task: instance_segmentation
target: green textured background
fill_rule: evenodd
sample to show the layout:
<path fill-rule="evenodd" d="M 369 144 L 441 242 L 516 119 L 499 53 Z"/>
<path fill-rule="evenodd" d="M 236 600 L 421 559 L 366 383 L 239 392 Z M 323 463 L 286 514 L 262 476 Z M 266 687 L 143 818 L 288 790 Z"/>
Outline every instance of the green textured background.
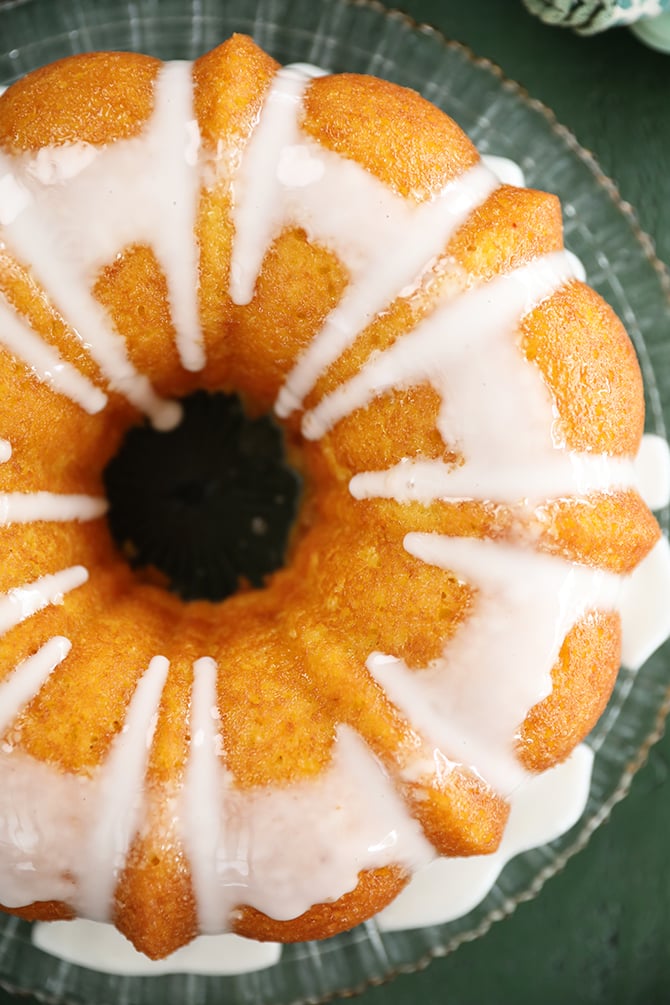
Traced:
<path fill-rule="evenodd" d="M 548 1005 L 653 1005 L 670 1002 L 670 782 L 668 775 L 670 736 L 653 748 L 649 762 L 634 781 L 630 796 L 615 809 L 611 821 L 597 832 L 586 850 L 570 861 L 563 873 L 549 881 L 535 901 L 521 906 L 512 917 L 496 925 L 485 937 L 432 964 L 422 973 L 401 977 L 358 998 L 362 1005 L 390 1005 L 417 1001 L 425 1005 L 503 1005 L 533 1003 Z M 645 48 L 623 29 L 582 40 L 563 30 L 545 27 L 524 11 L 520 0 L 405 0 L 404 10 L 418 21 L 427 22 L 499 64 L 507 76 L 519 81 L 531 94 L 551 107 L 620 187 L 623 197 L 635 206 L 644 229 L 656 240 L 659 256 L 670 264 L 670 58 Z M 0 992 L 0 1005 L 21 1001 Z"/>

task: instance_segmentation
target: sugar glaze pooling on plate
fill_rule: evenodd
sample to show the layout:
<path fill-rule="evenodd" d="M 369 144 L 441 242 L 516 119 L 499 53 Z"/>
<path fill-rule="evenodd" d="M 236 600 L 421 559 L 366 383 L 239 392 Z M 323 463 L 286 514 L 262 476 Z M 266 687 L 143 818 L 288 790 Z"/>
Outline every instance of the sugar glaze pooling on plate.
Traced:
<path fill-rule="evenodd" d="M 438 924 L 462 916 L 484 897 L 507 861 L 516 854 L 530 847 L 556 838 L 580 818 L 588 796 L 593 756 L 588 747 L 580 745 L 566 762 L 530 780 L 512 795 L 510 819 L 499 850 L 491 855 L 436 860 L 417 873 L 395 901 L 372 922 L 384 932 Z M 140 953 L 112 926 L 83 920 L 35 924 L 31 934 L 33 944 L 41 950 L 66 961 L 110 974 L 156 976 L 162 974 L 189 973 L 225 975 L 254 972 L 276 964 L 281 958 L 282 946 L 275 943 L 259 943 L 233 935 L 201 936 L 162 961 L 151 961 Z"/>
<path fill-rule="evenodd" d="M 299 130 L 302 99 L 312 73 L 292 67 L 279 71 L 239 164 L 223 155 L 213 164 L 202 159 L 189 64 L 171 63 L 158 75 L 154 115 L 141 136 L 99 148 L 76 143 L 17 157 L 0 156 L 0 241 L 20 259 L 31 262 L 35 276 L 76 334 L 86 331 L 86 345 L 112 389 L 122 393 L 163 429 L 179 421 L 179 405 L 161 399 L 128 359 L 123 341 L 90 291 L 95 272 L 121 248 L 138 241 L 151 243 L 165 272 L 182 363 L 195 371 L 206 363 L 193 296 L 198 284 L 194 234 L 198 192 L 214 179 L 228 181 L 233 194 L 235 231 L 230 294 L 240 304 L 251 299 L 265 251 L 285 225 L 302 226 L 311 241 L 333 248 L 351 275 L 346 293 L 286 380 L 275 407 L 281 417 L 298 408 L 323 371 L 389 301 L 419 289 L 451 236 L 500 183 L 493 172 L 481 163 L 450 184 L 428 205 L 406 202 L 355 164 L 321 148 Z M 387 389 L 428 380 L 444 397 L 437 429 L 462 448 L 466 461 L 459 469 L 412 460 L 401 471 L 359 472 L 350 485 L 355 497 L 511 499 L 622 488 L 636 484 L 633 463 L 567 452 L 556 434 L 552 403 L 538 371 L 524 359 L 513 339 L 521 318 L 580 272 L 568 252 L 546 256 L 475 288 L 466 288 L 466 276 L 454 265 L 442 302 L 429 317 L 302 417 L 303 433 L 313 439 Z M 359 870 L 397 863 L 414 869 L 432 858 L 432 849 L 363 738 L 341 726 L 330 769 L 319 779 L 271 791 L 240 793 L 220 761 L 226 743 L 215 717 L 214 662 L 204 652 L 194 666 L 190 760 L 175 826 L 191 857 L 200 927 L 206 932 L 225 927 L 236 904 L 243 902 L 279 919 L 295 917 L 319 901 L 337 898 L 355 886 Z M 0 901 L 9 906 L 61 899 L 92 919 L 109 919 L 114 886 L 141 818 L 144 773 L 162 687 L 170 666 L 157 652 L 136 690 L 125 722 L 104 765 L 90 778 L 61 774 L 14 748 L 9 737 L 0 750 L 0 845 Z M 530 546 L 491 546 L 495 570 L 513 556 L 529 571 L 523 599 L 512 593 L 481 559 L 482 542 L 410 533 L 405 548 L 423 562 L 450 567 L 482 592 L 482 617 L 491 578 L 510 612 L 525 604 L 527 624 L 560 622 L 563 632 L 599 602 L 612 609 L 622 606 L 623 581 L 599 570 L 578 569 L 557 557 L 537 556 Z M 492 701 L 476 730 L 477 761 L 465 761 L 504 794 L 512 792 L 524 775 L 512 754 L 516 729 L 529 709 L 548 693 L 558 639 L 520 649 L 506 670 L 502 690 L 515 697 L 503 715 Z M 460 752 L 450 738 L 468 729 L 491 681 L 464 690 L 446 711 L 452 730 L 444 738 L 428 707 L 445 701 L 438 666 L 432 668 L 430 689 L 406 678 L 394 653 L 370 653 L 368 667 L 402 710 L 410 710 L 447 771 Z M 106 396 L 37 339 L 0 296 L 0 337 L 55 394 L 64 394 L 92 415 L 104 408 Z M 98 519 L 106 501 L 84 496 L 59 496 L 45 491 L 0 496 L 0 523 Z M 4 730 L 66 657 L 72 641 L 57 636 L 0 683 Z M 512 617 L 473 645 L 465 628 L 444 655 L 462 679 L 505 644 L 518 618 Z M 21 595 L 29 595 L 24 617 L 48 604 L 63 602 L 85 574 L 63 569 L 52 583 L 19 584 L 2 599 L 2 610 L 13 611 Z M 502 390 L 489 387 L 484 409 L 463 394 L 462 413 L 452 412 L 453 397 L 467 384 L 466 357 L 474 346 L 484 346 Z M 507 459 L 519 481 L 490 480 L 490 468 L 501 455 L 500 426 L 514 451 Z M 560 611 L 554 591 L 578 578 L 570 607 Z M 257 836 L 290 834 L 278 864 L 277 843 Z M 172 165 L 156 190 L 156 160 Z M 297 841 L 295 819 L 321 821 L 321 828 L 303 826 Z M 203 821 L 202 798 L 221 809 Z M 344 192 L 352 213 L 332 212 Z M 378 249 L 401 249 L 381 264 Z M 101 225 L 87 227 L 94 206 Z M 417 762 L 409 774 L 436 768 Z M 453 327 L 458 338 L 444 339 L 445 326 Z M 4 462 L 13 457 L 2 440 Z"/>

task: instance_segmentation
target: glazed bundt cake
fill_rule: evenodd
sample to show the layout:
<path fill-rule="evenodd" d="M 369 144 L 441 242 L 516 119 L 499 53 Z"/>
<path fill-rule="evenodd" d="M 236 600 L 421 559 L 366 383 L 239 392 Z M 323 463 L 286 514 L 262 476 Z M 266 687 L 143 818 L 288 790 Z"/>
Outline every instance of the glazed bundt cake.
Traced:
<path fill-rule="evenodd" d="M 235 36 L 191 65 L 118 52 L 75 56 L 29 74 L 0 97 L 0 904 L 28 920 L 83 917 L 112 921 L 143 952 L 158 958 L 203 932 L 230 930 L 258 939 L 286 941 L 326 937 L 375 914 L 432 855 L 474 855 L 496 849 L 506 822 L 508 796 L 528 775 L 558 763 L 588 733 L 609 698 L 620 660 L 620 585 L 656 542 L 660 531 L 635 487 L 632 464 L 644 429 L 641 377 L 629 338 L 607 304 L 582 282 L 563 246 L 559 205 L 553 196 L 499 183 L 457 125 L 415 93 L 364 75 L 321 75 L 300 65 L 283 69 L 245 37 Z M 179 423 L 181 401 L 196 390 L 237 395 L 251 417 L 274 412 L 304 489 L 284 564 L 258 589 L 243 588 L 222 602 L 185 601 L 130 566 L 109 531 L 104 476 L 130 428 L 146 421 L 163 431 Z"/>

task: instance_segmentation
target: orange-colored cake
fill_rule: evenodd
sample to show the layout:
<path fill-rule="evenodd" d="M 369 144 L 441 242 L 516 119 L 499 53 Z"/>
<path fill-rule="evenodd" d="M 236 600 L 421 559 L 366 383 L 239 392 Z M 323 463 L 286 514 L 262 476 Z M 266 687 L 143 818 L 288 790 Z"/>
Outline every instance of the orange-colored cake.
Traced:
<path fill-rule="evenodd" d="M 587 735 L 608 699 L 620 662 L 620 585 L 657 541 L 658 526 L 636 490 L 632 467 L 643 430 L 643 388 L 634 352 L 621 324 L 563 251 L 560 209 L 554 197 L 499 182 L 455 123 L 415 93 L 374 78 L 280 67 L 248 39 L 237 35 L 190 66 L 132 54 L 98 53 L 71 58 L 31 73 L 0 98 L 0 904 L 26 919 L 84 917 L 111 921 L 150 957 L 164 956 L 202 932 L 231 930 L 254 938 L 287 941 L 326 937 L 377 913 L 431 855 L 475 855 L 496 849 L 506 823 L 508 794 L 529 774 L 558 763 Z M 242 591 L 220 603 L 185 602 L 132 571 L 112 540 L 105 514 L 103 473 L 130 427 L 146 420 L 165 430 L 179 422 L 179 400 L 196 389 L 237 393 L 251 414 L 275 412 L 305 488 L 286 563 L 261 589 Z"/>

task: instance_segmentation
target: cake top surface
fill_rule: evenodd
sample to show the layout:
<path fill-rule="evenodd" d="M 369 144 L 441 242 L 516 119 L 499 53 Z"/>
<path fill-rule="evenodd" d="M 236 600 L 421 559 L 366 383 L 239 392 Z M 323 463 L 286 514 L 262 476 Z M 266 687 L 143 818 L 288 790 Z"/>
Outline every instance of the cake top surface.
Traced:
<path fill-rule="evenodd" d="M 362 872 L 400 867 L 404 876 L 440 850 L 460 853 L 494 845 L 506 816 L 505 798 L 545 761 L 560 759 L 581 737 L 563 725 L 562 747 L 531 715 L 555 701 L 571 719 L 576 698 L 554 677 L 558 667 L 593 661 L 611 672 L 618 660 L 625 577 L 651 548 L 659 532 L 640 496 L 635 465 L 644 421 L 640 373 L 625 332 L 604 303 L 583 284 L 578 264 L 561 246 L 560 214 L 553 198 L 501 183 L 457 127 L 415 94 L 362 76 L 327 77 L 298 66 L 279 69 L 249 43 L 236 40 L 192 65 L 97 53 L 29 76 L 0 98 L 0 345 L 28 374 L 31 400 L 42 405 L 50 419 L 26 434 L 16 409 L 1 428 L 0 521 L 19 553 L 43 555 L 40 569 L 25 559 L 0 602 L 9 655 L 0 669 L 0 808 L 33 819 L 35 873 L 23 870 L 27 841 L 12 841 L 0 870 L 0 903 L 19 908 L 35 899 L 68 903 L 86 917 L 105 920 L 113 913 L 118 884 L 128 880 L 149 819 L 175 851 L 201 931 L 219 931 L 238 918 L 239 905 L 286 922 L 355 890 Z M 272 407 L 301 455 L 310 490 L 289 566 L 258 593 L 186 610 L 119 571 L 102 520 L 101 468 L 126 427 L 143 415 L 166 430 L 180 419 L 179 398 L 194 386 L 238 389 L 256 408 Z M 95 693 L 92 661 L 103 659 L 106 684 L 92 739 L 83 725 L 73 738 L 46 722 L 48 700 L 76 701 L 79 688 Z M 455 804 L 486 808 L 480 831 L 440 836 Z M 110 648 L 101 658 L 79 628 L 86 596 Z M 50 420 L 80 449 L 53 466 L 56 451 L 44 434 Z M 144 255 L 152 261 L 127 306 L 122 271 Z M 72 564 L 60 565 L 43 526 L 64 525 Z M 105 114 L 81 119 L 93 82 Z M 612 678 L 594 684 L 593 708 L 603 706 Z M 0 377 L 19 397 L 26 376 Z M 29 623 L 40 624 L 40 642 L 26 640 Z M 100 571 L 121 576 L 121 592 Z"/>

